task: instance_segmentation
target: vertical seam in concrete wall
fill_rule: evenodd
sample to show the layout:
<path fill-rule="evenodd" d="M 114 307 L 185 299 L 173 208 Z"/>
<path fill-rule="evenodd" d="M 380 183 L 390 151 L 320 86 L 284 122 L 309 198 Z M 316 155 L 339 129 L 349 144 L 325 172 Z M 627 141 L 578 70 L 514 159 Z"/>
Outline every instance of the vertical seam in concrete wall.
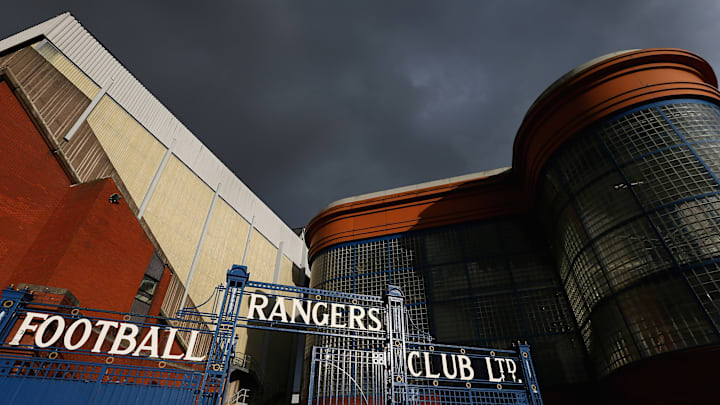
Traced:
<path fill-rule="evenodd" d="M 166 151 L 157 170 L 148 188 L 141 204 L 138 212 L 137 217 L 139 219 L 143 216 L 144 212 L 148 205 L 161 176 L 168 161 L 170 156 L 171 156 L 177 139 L 173 138 L 168 149 Z M 216 191 L 216 197 L 217 195 L 217 189 Z"/>
<path fill-rule="evenodd" d="M 212 215 L 220 189 L 221 183 L 218 183 L 207 215 L 195 253 L 188 275 L 185 285 L 185 288 L 179 309 L 182 310 L 185 305 L 193 276 L 194 271 L 197 265 L 202 247 Z"/>
<path fill-rule="evenodd" d="M 241 265 L 245 266 L 250 243 L 252 234 L 253 232 L 255 221 L 255 216 L 253 215 L 252 217 L 250 226 L 247 237 Z"/>
<path fill-rule="evenodd" d="M 89 115 L 97 105 L 101 99 L 107 92 L 115 81 L 111 78 L 101 89 L 100 88 L 92 101 L 81 115 L 73 125 L 63 139 L 66 141 L 70 141 L 71 139 L 79 129 L 83 122 L 85 122 Z"/>
<path fill-rule="evenodd" d="M 279 275 L 281 268 L 283 253 L 284 242 L 280 241 L 277 251 L 275 266 L 273 278 L 273 284 L 277 284 L 279 279 Z"/>

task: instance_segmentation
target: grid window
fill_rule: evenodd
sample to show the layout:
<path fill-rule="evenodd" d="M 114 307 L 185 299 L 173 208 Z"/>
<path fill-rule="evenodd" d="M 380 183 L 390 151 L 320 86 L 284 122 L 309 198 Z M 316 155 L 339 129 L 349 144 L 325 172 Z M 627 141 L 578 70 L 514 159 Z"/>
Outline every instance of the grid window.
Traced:
<path fill-rule="evenodd" d="M 578 209 L 582 214 L 584 228 L 592 239 L 596 237 L 609 228 L 620 222 L 641 214 L 641 210 L 634 198 L 628 186 L 618 173 L 614 172 L 603 177 L 576 195 L 576 201 Z"/>
<path fill-rule="evenodd" d="M 404 269 L 421 266 L 421 259 L 424 255 L 421 245 L 421 241 L 418 237 L 404 237 L 388 240 L 389 260 L 390 269 Z"/>
<path fill-rule="evenodd" d="M 446 230 L 444 231 L 430 232 L 425 234 L 426 258 L 429 265 L 437 264 L 452 263 L 462 261 L 462 254 L 461 245 L 459 242 L 457 232 Z"/>
<path fill-rule="evenodd" d="M 614 289 L 618 290 L 633 282 L 637 281 L 650 274 L 669 269 L 672 264 L 671 260 L 667 255 L 661 242 L 657 237 L 646 218 L 642 217 L 620 227 L 604 235 L 593 244 L 602 265 L 606 271 L 610 282 Z"/>
<path fill-rule="evenodd" d="M 630 183 L 635 185 L 633 189 L 645 208 L 649 210 L 678 200 L 697 195 L 713 192 L 720 191 L 717 183 L 705 169 L 688 147 L 684 146 L 655 153 L 645 157 L 621 169 Z"/>
<path fill-rule="evenodd" d="M 694 103 L 677 103 L 662 106 L 660 109 L 668 119 L 689 142 L 700 141 L 714 139 L 720 139 L 720 118 L 714 108 L 706 104 Z"/>
<path fill-rule="evenodd" d="M 465 264 L 467 271 L 467 275 L 469 278 L 470 287 L 474 294 L 486 294 L 494 291 L 512 289 L 512 279 L 511 274 L 508 268 L 507 259 L 504 257 L 493 257 L 482 260 L 472 261 Z"/>
<path fill-rule="evenodd" d="M 327 279 L 325 276 L 325 258 L 327 253 L 323 253 L 318 255 L 317 255 L 311 264 L 311 281 L 310 285 L 315 287 L 319 284 Z"/>
<path fill-rule="evenodd" d="M 651 108 L 628 114 L 601 128 L 598 133 L 605 141 L 617 162 L 622 164 L 642 155 L 682 143 L 682 139 L 674 132 L 672 128 L 657 110 Z"/>
<path fill-rule="evenodd" d="M 572 316 L 567 305 L 562 291 L 554 289 L 546 289 L 538 291 L 525 292 L 519 293 L 519 300 L 521 307 L 525 314 L 528 327 L 529 335 L 546 335 L 564 333 L 568 332 L 574 329 Z"/>
<path fill-rule="evenodd" d="M 564 288 L 575 318 L 580 326 L 583 341 L 600 374 L 604 375 L 641 357 L 706 344 L 717 339 L 707 316 L 719 325 L 720 307 L 714 301 L 720 297 L 716 281 L 717 269 L 713 263 L 720 259 L 720 186 L 713 174 L 720 172 L 720 114 L 711 106 L 698 103 L 675 103 L 632 112 L 578 136 L 558 151 L 549 161 L 538 191 L 538 210 L 551 242 Z M 608 161 L 599 152 L 594 163 L 599 169 L 584 171 L 578 159 L 596 148 L 598 139 L 603 140 L 620 169 L 606 169 Z M 553 188 L 570 193 L 570 203 L 557 215 L 558 207 L 552 205 L 557 193 Z M 557 171 L 562 172 L 565 184 L 557 181 Z M 673 269 L 683 274 L 666 272 Z"/>
<path fill-rule="evenodd" d="M 427 334 L 430 329 L 428 321 L 427 305 L 424 302 L 419 304 L 413 305 L 407 307 L 407 311 L 410 323 L 409 327 L 411 334 L 422 333 Z"/>
<path fill-rule="evenodd" d="M 568 277 L 564 284 L 567 297 L 578 324 L 583 325 L 589 317 L 590 313 L 581 292 L 578 287 L 574 277 Z"/>
<path fill-rule="evenodd" d="M 464 247 L 465 259 L 485 258 L 490 255 L 495 254 L 501 250 L 501 241 L 498 235 L 496 224 L 493 222 L 486 222 L 468 225 L 459 229 L 460 238 Z"/>
<path fill-rule="evenodd" d="M 352 246 L 346 246 L 326 252 L 324 259 L 325 267 L 324 279 L 329 280 L 347 276 L 353 273 L 353 259 L 354 261 L 353 252 L 354 250 Z"/>
<path fill-rule="evenodd" d="M 692 269 L 685 272 L 685 276 L 705 310 L 710 316 L 717 329 L 720 328 L 720 263 L 713 263 L 708 265 Z"/>
<path fill-rule="evenodd" d="M 448 300 L 460 297 L 467 297 L 470 293 L 470 288 L 465 270 L 465 265 L 462 263 L 456 264 L 435 266 L 428 269 L 428 273 L 432 288 L 432 293 L 433 301 Z"/>
<path fill-rule="evenodd" d="M 562 288 L 544 244 L 535 233 L 536 223 L 528 217 L 519 216 L 496 220 L 472 223 L 369 241 L 361 241 L 325 251 L 314 258 L 311 284 L 315 287 L 367 295 L 382 296 L 390 284 L 399 286 L 405 294 L 406 309 L 410 320 L 410 333 L 418 337 L 431 331 L 439 343 L 486 345 L 508 349 L 516 339 L 556 335 L 558 341 L 580 340 L 568 301 L 563 294 L 555 295 Z M 343 338 L 321 338 L 318 342 L 336 347 L 363 348 L 368 342 Z M 582 354 L 572 353 L 567 355 L 580 357 L 566 361 L 584 363 Z M 537 364 L 538 369 L 550 369 L 552 364 L 541 364 Z M 574 243 L 580 248 L 582 242 L 577 235 Z"/>
<path fill-rule="evenodd" d="M 526 337 L 528 335 L 523 327 L 521 313 L 518 311 L 517 298 L 514 294 L 504 294 L 504 295 L 485 297 L 475 299 L 475 314 L 481 334 L 481 339 L 486 340 L 504 338 L 511 340 L 515 340 Z"/>
<path fill-rule="evenodd" d="M 650 356 L 677 350 L 711 343 L 716 340 L 707 321 L 698 310 L 696 301 L 679 276 L 675 275 L 668 279 L 643 285 L 619 295 L 618 300 L 622 308 L 633 336 L 641 351 L 643 356 Z"/>
<path fill-rule="evenodd" d="M 405 304 L 412 304 L 425 302 L 425 284 L 424 277 L 420 274 L 418 270 L 411 269 L 396 271 L 390 273 L 390 284 L 400 287 L 405 295 Z"/>
<path fill-rule="evenodd" d="M 571 263 L 586 244 L 587 245 L 588 241 L 582 225 L 577 215 L 576 209 L 569 205 L 563 212 L 556 228 L 556 244 L 558 253 L 567 257 Z M 566 275 L 565 270 L 561 268 L 560 274 L 563 279 Z"/>
<path fill-rule="evenodd" d="M 589 182 L 613 169 L 613 164 L 604 147 L 597 138 L 591 137 L 586 137 L 578 142 L 572 142 L 569 152 L 565 154 L 564 158 L 558 161 L 556 167 L 558 171 L 570 192 L 575 193 Z"/>
<path fill-rule="evenodd" d="M 436 330 L 435 337 L 441 342 L 452 342 L 465 343 L 477 341 L 478 337 L 476 325 L 474 321 L 475 313 L 473 306 L 473 300 L 469 299 L 463 299 L 450 302 L 434 303 L 433 307 Z"/>
<path fill-rule="evenodd" d="M 534 363 L 553 365 L 542 372 L 544 372 L 542 383 L 546 385 L 576 383 L 586 381 L 587 377 L 587 373 L 584 362 L 584 349 L 582 341 L 579 336 L 573 336 L 569 338 L 564 335 L 547 335 L 533 338 L 531 350 Z"/>
<path fill-rule="evenodd" d="M 709 168 L 716 178 L 720 175 L 720 142 L 706 142 L 693 144 L 692 147 L 703 163 Z"/>
<path fill-rule="evenodd" d="M 386 271 L 381 273 L 376 273 L 359 275 L 356 279 L 356 293 L 364 295 L 381 296 L 387 291 L 387 287 L 389 284 L 388 275 Z"/>
<path fill-rule="evenodd" d="M 573 266 L 573 271 L 578 287 L 582 293 L 585 301 L 590 309 L 600 300 L 610 295 L 610 289 L 604 272 L 597 260 L 594 252 L 591 249 L 587 249 L 578 255 Z"/>
<path fill-rule="evenodd" d="M 554 267 L 551 264 L 550 260 L 542 256 L 535 254 L 519 254 L 511 256 L 508 260 L 512 273 L 512 278 L 515 283 L 522 288 L 542 288 L 555 287 L 559 285 Z"/>
<path fill-rule="evenodd" d="M 548 167 L 541 180 L 540 189 L 540 197 L 538 201 L 539 211 L 545 213 L 539 219 L 546 228 L 551 227 L 560 216 L 560 212 L 566 205 L 569 198 L 559 178 L 559 175 L 553 167 Z"/>
<path fill-rule="evenodd" d="M 589 352 L 595 363 L 599 375 L 603 376 L 620 367 L 640 359 L 634 340 L 625 326 L 623 318 L 615 301 L 611 300 L 604 303 L 593 310 L 592 321 L 588 323 L 583 334 Z"/>
<path fill-rule="evenodd" d="M 651 216 L 661 236 L 680 266 L 720 258 L 720 196 L 712 195 L 675 204 L 653 213 Z"/>
<path fill-rule="evenodd" d="M 388 270 L 387 251 L 387 241 L 381 240 L 360 244 L 357 247 L 357 259 L 356 268 L 357 274 L 370 273 Z"/>

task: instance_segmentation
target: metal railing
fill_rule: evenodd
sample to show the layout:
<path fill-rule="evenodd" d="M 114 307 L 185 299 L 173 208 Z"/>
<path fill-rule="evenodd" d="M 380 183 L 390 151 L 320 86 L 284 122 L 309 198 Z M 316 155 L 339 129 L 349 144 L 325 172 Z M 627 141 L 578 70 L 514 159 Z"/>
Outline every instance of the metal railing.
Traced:
<path fill-rule="evenodd" d="M 231 363 L 231 367 L 237 367 L 246 370 L 255 374 L 261 384 L 264 380 L 263 372 L 259 362 L 255 357 L 251 355 L 246 353 L 236 352 L 234 357 Z"/>

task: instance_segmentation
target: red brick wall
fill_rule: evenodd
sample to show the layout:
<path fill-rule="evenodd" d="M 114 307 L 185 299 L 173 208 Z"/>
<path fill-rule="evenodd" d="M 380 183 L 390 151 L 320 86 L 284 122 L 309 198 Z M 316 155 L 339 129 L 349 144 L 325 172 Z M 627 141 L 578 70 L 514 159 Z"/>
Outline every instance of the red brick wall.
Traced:
<path fill-rule="evenodd" d="M 0 288 L 12 283 L 28 283 L 69 289 L 79 300 L 80 306 L 128 312 L 154 250 L 152 245 L 124 200 L 112 205 L 107 199 L 112 193 L 120 193 L 112 178 L 73 186 L 36 128 L 6 83 L 0 81 L 0 192 Z"/>
<path fill-rule="evenodd" d="M 71 184 L 42 137 L 6 83 L 0 82 L 0 225 L 0 286 L 5 287 L 8 283 L 8 276 L 17 267 L 18 263 L 51 215 Z"/>

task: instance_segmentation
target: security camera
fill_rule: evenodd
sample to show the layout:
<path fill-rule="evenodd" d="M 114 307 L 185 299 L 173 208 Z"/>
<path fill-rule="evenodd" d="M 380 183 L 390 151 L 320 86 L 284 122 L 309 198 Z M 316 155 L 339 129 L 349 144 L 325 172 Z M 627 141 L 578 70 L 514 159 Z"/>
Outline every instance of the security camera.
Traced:
<path fill-rule="evenodd" d="M 113 193 L 108 199 L 110 203 L 114 204 L 118 204 L 122 197 L 121 195 L 117 193 Z"/>

